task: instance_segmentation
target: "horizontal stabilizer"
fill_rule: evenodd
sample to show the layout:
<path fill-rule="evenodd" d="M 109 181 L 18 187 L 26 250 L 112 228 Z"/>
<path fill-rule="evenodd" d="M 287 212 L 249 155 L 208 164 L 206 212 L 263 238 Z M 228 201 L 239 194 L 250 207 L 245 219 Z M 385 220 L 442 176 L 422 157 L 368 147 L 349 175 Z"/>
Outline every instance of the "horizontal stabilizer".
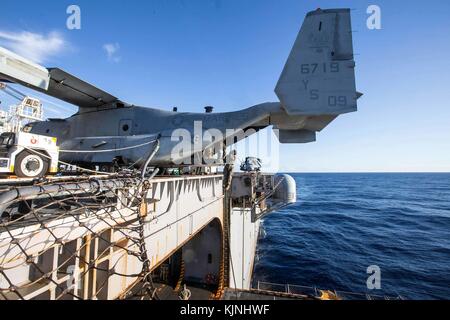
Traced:
<path fill-rule="evenodd" d="M 288 115 L 337 115 L 357 110 L 357 99 L 360 95 L 356 92 L 353 52 L 350 9 L 335 9 L 323 10 L 319 9 L 313 12 L 308 13 L 301 28 L 276 87 L 275 91 Z"/>

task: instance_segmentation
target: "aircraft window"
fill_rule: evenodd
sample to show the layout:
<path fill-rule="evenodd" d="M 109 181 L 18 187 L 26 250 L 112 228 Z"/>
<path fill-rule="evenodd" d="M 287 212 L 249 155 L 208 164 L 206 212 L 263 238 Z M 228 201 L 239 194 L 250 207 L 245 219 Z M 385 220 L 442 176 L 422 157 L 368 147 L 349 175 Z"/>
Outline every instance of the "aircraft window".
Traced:
<path fill-rule="evenodd" d="M 212 254 L 208 254 L 208 264 L 212 264 Z"/>
<path fill-rule="evenodd" d="M 128 132 L 129 128 L 128 124 L 124 124 L 126 125 L 123 125 L 122 130 L 126 132 L 127 130 Z"/>
<path fill-rule="evenodd" d="M 321 31 L 322 27 L 322 20 L 319 25 L 319 31 Z"/>

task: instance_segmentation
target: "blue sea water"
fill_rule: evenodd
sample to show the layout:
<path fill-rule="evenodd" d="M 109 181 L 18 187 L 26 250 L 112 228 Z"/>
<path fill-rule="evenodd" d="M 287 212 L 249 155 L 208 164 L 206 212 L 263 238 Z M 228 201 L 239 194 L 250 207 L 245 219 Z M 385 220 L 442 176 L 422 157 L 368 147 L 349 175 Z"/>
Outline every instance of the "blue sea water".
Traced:
<path fill-rule="evenodd" d="M 266 217 L 263 223 L 264 233 L 259 240 L 253 280 L 285 284 L 287 283 L 327 289 L 393 296 L 399 295 L 407 299 L 450 299 L 450 174 L 291 174 L 297 182 L 298 203 Z M 376 265 L 381 268 L 381 290 L 368 290 L 366 282 L 368 277 L 367 266 Z"/>

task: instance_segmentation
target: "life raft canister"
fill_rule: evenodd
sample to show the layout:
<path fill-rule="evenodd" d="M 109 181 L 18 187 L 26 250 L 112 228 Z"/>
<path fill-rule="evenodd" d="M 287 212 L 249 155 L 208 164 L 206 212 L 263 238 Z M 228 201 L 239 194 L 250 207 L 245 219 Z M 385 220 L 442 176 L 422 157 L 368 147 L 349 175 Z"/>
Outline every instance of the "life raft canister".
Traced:
<path fill-rule="evenodd" d="M 319 290 L 320 294 L 321 294 L 319 298 L 321 300 L 341 300 L 336 293 L 333 292 L 328 290 Z"/>

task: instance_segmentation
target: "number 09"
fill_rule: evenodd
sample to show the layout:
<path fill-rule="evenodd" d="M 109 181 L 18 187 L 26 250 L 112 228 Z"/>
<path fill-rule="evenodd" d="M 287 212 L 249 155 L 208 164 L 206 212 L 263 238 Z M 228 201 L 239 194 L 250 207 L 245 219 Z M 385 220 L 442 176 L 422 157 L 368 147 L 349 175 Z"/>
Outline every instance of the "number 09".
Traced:
<path fill-rule="evenodd" d="M 328 105 L 331 106 L 346 106 L 347 104 L 347 100 L 346 96 L 329 96 L 328 99 Z"/>

